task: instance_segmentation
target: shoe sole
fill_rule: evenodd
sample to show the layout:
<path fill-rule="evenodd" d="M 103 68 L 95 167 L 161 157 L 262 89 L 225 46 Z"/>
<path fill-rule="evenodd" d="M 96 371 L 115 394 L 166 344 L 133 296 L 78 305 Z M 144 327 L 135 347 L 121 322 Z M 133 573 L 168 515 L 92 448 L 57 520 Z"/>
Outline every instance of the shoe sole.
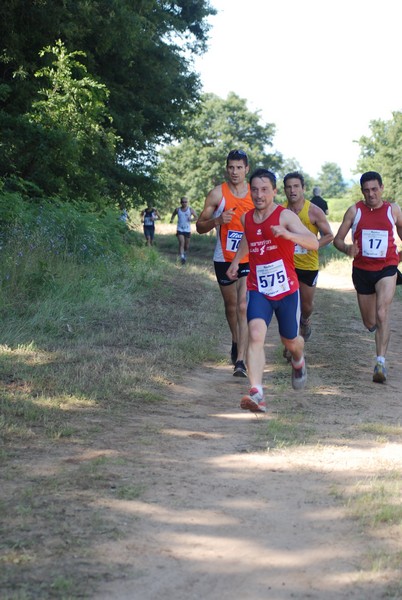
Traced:
<path fill-rule="evenodd" d="M 386 376 L 383 374 L 377 374 L 373 375 L 373 382 L 378 383 L 385 383 L 386 379 Z"/>
<path fill-rule="evenodd" d="M 233 376 L 238 377 L 245 378 L 247 377 L 247 373 L 241 370 L 236 370 L 235 372 L 234 370 Z"/>
<path fill-rule="evenodd" d="M 260 412 L 262 413 L 266 412 L 266 409 L 259 406 L 258 404 L 251 400 L 252 399 L 248 396 L 244 396 L 241 400 L 240 407 L 244 410 L 248 410 L 252 412 Z"/>

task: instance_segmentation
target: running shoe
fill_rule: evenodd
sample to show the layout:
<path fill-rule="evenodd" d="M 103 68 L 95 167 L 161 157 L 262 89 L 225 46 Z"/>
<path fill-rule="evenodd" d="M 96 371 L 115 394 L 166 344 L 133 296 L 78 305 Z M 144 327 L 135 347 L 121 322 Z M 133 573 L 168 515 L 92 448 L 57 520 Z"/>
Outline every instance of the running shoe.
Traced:
<path fill-rule="evenodd" d="M 248 410 L 252 412 L 266 412 L 266 405 L 264 396 L 258 392 L 257 388 L 251 388 L 249 394 L 244 396 L 241 400 L 240 407 L 245 410 Z"/>
<path fill-rule="evenodd" d="M 183 256 L 181 256 L 181 263 L 183 266 L 186 262 L 186 258 L 183 254 Z"/>
<path fill-rule="evenodd" d="M 298 390 L 302 389 L 305 387 L 307 380 L 307 373 L 305 361 L 302 366 L 297 369 L 292 365 L 292 385 L 293 389 Z"/>
<path fill-rule="evenodd" d="M 283 351 L 283 357 L 288 361 L 286 362 L 291 362 L 291 360 L 292 356 L 289 350 L 285 348 Z"/>
<path fill-rule="evenodd" d="M 237 347 L 237 343 L 233 342 L 232 341 L 231 354 L 231 361 L 233 365 L 235 365 L 237 361 L 238 350 Z"/>
<path fill-rule="evenodd" d="M 236 361 L 234 368 L 233 376 L 238 377 L 247 377 L 247 370 L 245 365 L 243 361 L 239 360 L 240 361 Z"/>
<path fill-rule="evenodd" d="M 309 318 L 308 320 L 300 322 L 300 334 L 304 339 L 304 341 L 308 341 L 310 339 L 312 332 L 311 324 Z"/>
<path fill-rule="evenodd" d="M 380 383 L 384 383 L 386 380 L 387 374 L 387 370 L 384 364 L 378 361 L 374 368 L 373 378 L 373 382 Z"/>

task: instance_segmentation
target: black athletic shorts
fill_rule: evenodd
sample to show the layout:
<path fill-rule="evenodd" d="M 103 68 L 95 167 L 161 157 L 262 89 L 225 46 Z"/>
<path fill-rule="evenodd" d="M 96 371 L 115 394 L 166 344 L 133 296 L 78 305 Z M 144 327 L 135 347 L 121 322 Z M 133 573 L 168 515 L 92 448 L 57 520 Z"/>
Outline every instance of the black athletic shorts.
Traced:
<path fill-rule="evenodd" d="M 182 230 L 177 230 L 176 235 L 177 236 L 181 235 L 182 236 L 186 238 L 190 238 L 191 236 L 191 232 L 181 231 Z"/>
<path fill-rule="evenodd" d="M 214 265 L 216 277 L 219 285 L 223 286 L 227 286 L 236 282 L 229 279 L 226 273 L 231 263 L 229 262 L 218 262 L 214 261 Z M 250 271 L 249 263 L 240 263 L 238 271 L 238 278 L 246 277 Z"/>
<path fill-rule="evenodd" d="M 354 286 L 358 294 L 367 295 L 374 294 L 376 291 L 375 286 L 378 281 L 385 277 L 394 276 L 397 272 L 397 266 L 393 265 L 394 266 L 389 266 L 377 271 L 370 271 L 354 267 L 352 270 L 352 278 Z"/>
<path fill-rule="evenodd" d="M 295 268 L 296 272 L 299 282 L 301 282 L 310 287 L 315 287 L 317 283 L 318 275 L 319 271 L 317 270 L 307 270 Z"/>

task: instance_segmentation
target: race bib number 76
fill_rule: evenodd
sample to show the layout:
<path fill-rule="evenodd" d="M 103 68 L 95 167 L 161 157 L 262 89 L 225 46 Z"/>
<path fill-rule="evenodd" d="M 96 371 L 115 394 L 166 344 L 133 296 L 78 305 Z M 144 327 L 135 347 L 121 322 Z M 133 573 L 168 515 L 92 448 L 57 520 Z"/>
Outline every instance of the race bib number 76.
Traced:
<path fill-rule="evenodd" d="M 259 265 L 256 268 L 256 272 L 259 292 L 269 296 L 273 297 L 282 293 L 289 291 L 289 285 L 285 267 L 282 258 L 269 264 Z"/>
<path fill-rule="evenodd" d="M 226 249 L 227 251 L 236 252 L 237 250 L 243 235 L 243 232 L 239 231 L 229 230 L 227 236 L 226 245 Z"/>

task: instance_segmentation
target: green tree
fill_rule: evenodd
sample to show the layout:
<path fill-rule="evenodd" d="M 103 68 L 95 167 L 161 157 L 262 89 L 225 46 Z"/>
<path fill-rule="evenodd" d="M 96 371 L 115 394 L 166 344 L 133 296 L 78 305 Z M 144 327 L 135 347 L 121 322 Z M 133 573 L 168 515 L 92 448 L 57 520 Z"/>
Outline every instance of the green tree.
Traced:
<path fill-rule="evenodd" d="M 46 48 L 40 53 L 42 57 L 50 57 L 50 64 L 37 72 L 35 76 L 44 80 L 44 86 L 38 93 L 40 99 L 34 101 L 30 113 L 26 114 L 20 122 L 26 128 L 23 137 L 10 145 L 9 159 L 20 167 L 14 174 L 30 183 L 38 193 L 67 199 L 72 196 L 77 199 L 99 203 L 101 198 L 108 195 L 108 178 L 105 174 L 108 165 L 112 167 L 115 161 L 117 138 L 110 126 L 110 119 L 106 107 L 108 92 L 103 84 L 97 82 L 88 75 L 86 67 L 76 59 L 85 55 L 81 52 L 68 53 L 63 43 L 59 40 L 55 46 Z M 16 133 L 11 129 L 8 134 Z"/>
<path fill-rule="evenodd" d="M 358 161 L 358 173 L 375 170 L 380 173 L 383 179 L 385 191 L 385 196 L 394 200 L 398 200 L 402 199 L 402 112 L 393 112 L 393 117 L 390 121 L 376 120 L 370 121 L 370 127 L 371 131 L 370 135 L 361 137 L 358 142 L 360 146 L 360 155 Z"/>
<path fill-rule="evenodd" d="M 156 0 L 99 0 L 91 2 L 87 0 L 3 0 L 0 4 L 0 79 L 1 123 L 9 132 L 0 147 L 0 176 L 22 173 L 29 163 L 21 144 L 22 155 L 13 154 L 15 162 L 8 160 L 9 152 L 13 153 L 12 137 L 19 138 L 23 134 L 31 145 L 41 145 L 41 135 L 48 137 L 48 131 L 44 131 L 41 123 L 31 123 L 26 118 L 41 86 L 34 74 L 44 66 L 39 55 L 43 48 L 52 46 L 61 38 L 69 54 L 78 50 L 85 53 L 84 64 L 94 80 L 106 86 L 110 93 L 107 104 L 112 120 L 111 128 L 115 130 L 118 139 L 117 152 L 119 160 L 110 171 L 111 185 L 118 199 L 124 190 L 139 189 L 149 177 L 152 164 L 156 157 L 158 145 L 180 137 L 184 132 L 184 123 L 199 95 L 199 79 L 192 67 L 192 55 L 204 52 L 209 26 L 205 18 L 216 12 L 206 0 L 178 0 L 171 2 Z M 52 144 L 54 152 L 62 144 L 59 139 Z M 47 162 L 51 161 L 54 156 L 48 155 Z"/>
<path fill-rule="evenodd" d="M 189 133 L 180 143 L 162 148 L 158 175 L 162 191 L 159 205 L 169 212 L 177 203 L 178 197 L 186 195 L 198 210 L 202 207 L 206 195 L 211 188 L 225 179 L 225 159 L 230 149 L 242 149 L 247 152 L 250 162 L 250 169 L 260 166 L 277 170 L 281 163 L 282 156 L 267 151 L 271 147 L 275 129 L 274 124 L 263 124 L 258 113 L 249 111 L 245 100 L 230 92 L 225 100 L 213 94 L 204 94 L 198 113 L 187 122 Z"/>
<path fill-rule="evenodd" d="M 345 181 L 344 181 L 340 167 L 336 163 L 329 162 L 322 164 L 321 170 L 318 176 L 317 182 L 320 188 L 323 196 L 335 198 L 342 196 L 345 192 L 347 186 Z"/>

